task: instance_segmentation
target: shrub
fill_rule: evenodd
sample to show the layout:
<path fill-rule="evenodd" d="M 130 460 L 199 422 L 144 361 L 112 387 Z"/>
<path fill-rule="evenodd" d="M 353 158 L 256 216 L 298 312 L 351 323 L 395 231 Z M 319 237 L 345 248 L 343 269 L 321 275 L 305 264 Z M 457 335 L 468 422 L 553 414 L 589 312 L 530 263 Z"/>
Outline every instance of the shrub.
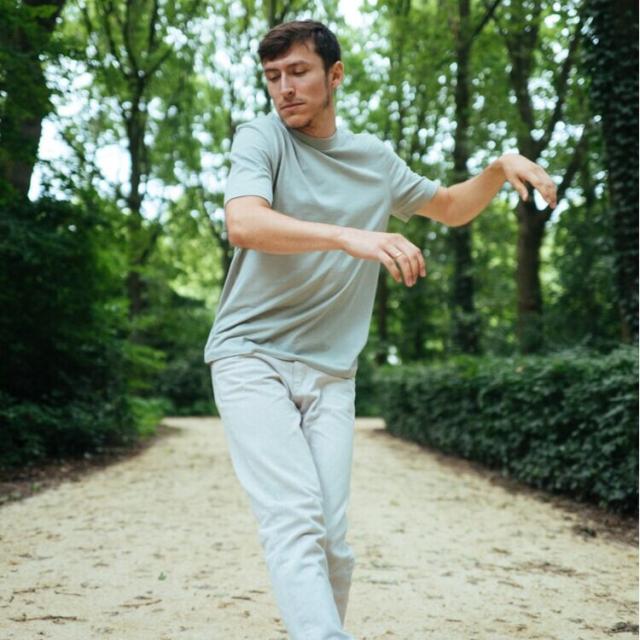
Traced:
<path fill-rule="evenodd" d="M 126 379 L 124 345 L 125 307 L 118 303 L 119 281 L 108 261 L 110 254 L 103 249 L 109 237 L 106 220 L 96 212 L 89 212 L 67 203 L 44 199 L 38 202 L 0 203 L 0 343 L 4 346 L 0 363 L 0 466 L 18 465 L 42 458 L 77 455 L 107 446 L 131 442 L 137 435 L 129 399 Z"/>
<path fill-rule="evenodd" d="M 636 348 L 621 347 L 607 355 L 596 355 L 582 350 L 562 352 L 549 356 L 533 356 L 513 358 L 459 357 L 439 366 L 414 365 L 382 370 L 376 378 L 388 430 L 396 435 L 479 462 L 538 488 L 569 495 L 580 500 L 590 501 L 614 510 L 632 512 L 637 510 L 638 492 L 638 352 Z"/>

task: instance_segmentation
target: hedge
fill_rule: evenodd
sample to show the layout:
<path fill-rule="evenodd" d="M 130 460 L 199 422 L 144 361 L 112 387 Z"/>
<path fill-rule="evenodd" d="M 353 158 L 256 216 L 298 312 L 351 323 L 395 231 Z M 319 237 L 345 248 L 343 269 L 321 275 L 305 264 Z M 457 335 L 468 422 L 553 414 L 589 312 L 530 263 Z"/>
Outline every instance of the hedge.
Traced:
<path fill-rule="evenodd" d="M 376 377 L 388 431 L 400 437 L 478 462 L 537 488 L 597 504 L 619 512 L 638 513 L 638 349 L 631 347 L 622 347 L 606 355 L 575 351 L 546 355 L 513 358 L 459 357 L 440 365 L 414 365 L 383 369 Z"/>
<path fill-rule="evenodd" d="M 105 246 L 111 235 L 101 214 L 71 204 L 43 198 L 36 202 L 0 202 L 0 342 L 3 348 L 0 364 L 0 468 L 20 466 L 50 458 L 73 456 L 134 442 L 138 435 L 127 387 L 123 332 L 126 328 L 124 311 L 117 303 L 120 290 L 118 276 L 109 264 Z"/>

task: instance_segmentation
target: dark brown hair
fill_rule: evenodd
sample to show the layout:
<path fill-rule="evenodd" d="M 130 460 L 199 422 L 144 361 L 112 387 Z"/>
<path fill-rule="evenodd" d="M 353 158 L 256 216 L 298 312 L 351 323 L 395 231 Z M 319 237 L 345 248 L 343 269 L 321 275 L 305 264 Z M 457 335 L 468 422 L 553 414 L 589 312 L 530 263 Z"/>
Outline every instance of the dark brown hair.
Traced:
<path fill-rule="evenodd" d="M 301 44 L 312 41 L 316 52 L 322 60 L 325 72 L 329 70 L 332 65 L 341 58 L 341 50 L 336 36 L 322 23 L 310 20 L 292 21 L 280 24 L 269 31 L 259 44 L 258 54 L 262 63 L 275 59 L 285 54 L 295 44 Z"/>

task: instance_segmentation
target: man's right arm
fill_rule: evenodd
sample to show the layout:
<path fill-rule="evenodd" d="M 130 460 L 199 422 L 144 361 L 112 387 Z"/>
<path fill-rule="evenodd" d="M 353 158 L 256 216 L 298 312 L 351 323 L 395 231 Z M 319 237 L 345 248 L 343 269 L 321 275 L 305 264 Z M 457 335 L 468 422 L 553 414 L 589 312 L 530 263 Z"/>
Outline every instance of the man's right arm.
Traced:
<path fill-rule="evenodd" d="M 386 267 L 396 281 L 413 286 L 418 278 L 427 275 L 424 260 L 421 250 L 399 234 L 371 231 L 349 227 L 300 220 L 273 210 L 263 198 L 255 196 L 243 196 L 229 200 L 225 208 L 227 229 L 230 243 L 235 246 L 273 254 L 293 254 L 317 251 L 342 250 L 354 257 L 378 261 Z"/>

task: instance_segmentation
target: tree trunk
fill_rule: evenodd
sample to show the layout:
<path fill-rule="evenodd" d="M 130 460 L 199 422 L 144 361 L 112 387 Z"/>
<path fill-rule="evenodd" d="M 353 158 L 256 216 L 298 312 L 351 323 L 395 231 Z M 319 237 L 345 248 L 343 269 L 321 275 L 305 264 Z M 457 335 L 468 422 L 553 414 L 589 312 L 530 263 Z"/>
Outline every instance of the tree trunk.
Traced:
<path fill-rule="evenodd" d="M 375 360 L 378 365 L 386 364 L 388 353 L 388 296 L 389 292 L 388 288 L 387 273 L 385 269 L 380 269 L 376 299 L 376 318 L 379 347 L 375 355 Z"/>
<path fill-rule="evenodd" d="M 518 227 L 517 260 L 518 315 L 517 332 L 521 353 L 533 353 L 540 350 L 544 342 L 541 287 L 539 275 L 540 263 L 540 251 L 544 237 L 545 225 L 545 219 L 537 210 L 534 203 L 520 201 L 517 208 Z"/>
<path fill-rule="evenodd" d="M 136 95 L 134 99 L 130 116 L 126 123 L 130 161 L 129 190 L 127 198 L 127 206 L 129 213 L 128 224 L 130 236 L 129 240 L 131 253 L 129 263 L 129 272 L 127 276 L 127 288 L 129 300 L 129 316 L 133 318 L 140 314 L 144 307 L 144 295 L 145 283 L 140 271 L 146 260 L 142 257 L 150 254 L 147 235 L 144 230 L 141 210 L 143 198 L 140 189 L 142 178 L 145 172 L 144 164 L 145 148 L 144 137 L 146 126 L 146 115 L 141 109 L 141 96 L 144 90 L 143 80 L 137 80 L 141 84 L 135 90 Z"/>
<path fill-rule="evenodd" d="M 587 62 L 591 75 L 591 100 L 595 110 L 601 115 L 610 200 L 614 254 L 615 283 L 621 323 L 621 338 L 628 343 L 638 338 L 638 155 L 637 150 L 638 128 L 638 74 L 637 70 L 638 50 L 638 4 L 630 0 L 617 0 L 611 3 L 600 0 L 588 0 L 587 12 L 592 19 L 590 37 L 587 41 Z"/>
<path fill-rule="evenodd" d="M 549 144 L 556 125 L 562 116 L 579 40 L 581 21 L 574 29 L 566 58 L 557 70 L 552 83 L 555 89 L 556 101 L 552 112 L 541 125 L 537 120 L 530 84 L 531 75 L 539 45 L 542 3 L 538 0 L 532 3 L 519 0 L 510 2 L 511 20 L 525 26 L 516 32 L 507 32 L 498 22 L 498 27 L 505 41 L 511 65 L 509 76 L 516 100 L 516 105 L 520 120 L 516 129 L 519 152 L 535 163 Z M 548 208 L 543 211 L 537 210 L 531 188 L 527 202 L 520 200 L 516 209 L 518 224 L 517 257 L 518 262 L 516 274 L 518 303 L 517 334 L 521 353 L 530 353 L 540 350 L 543 345 L 543 304 L 539 273 L 539 255 L 544 235 L 545 225 L 552 213 Z M 558 201 L 562 198 L 582 160 L 586 135 L 577 144 L 558 191 Z M 536 141 L 533 137 L 533 131 L 537 128 L 543 128 L 543 136 Z"/>
<path fill-rule="evenodd" d="M 0 45 L 8 54 L 8 59 L 3 88 L 5 93 L 4 108 L 0 122 L 0 177 L 7 182 L 19 198 L 27 198 L 33 171 L 37 158 L 42 125 L 42 121 L 50 109 L 49 98 L 50 94 L 43 71 L 40 56 L 48 45 L 59 15 L 64 5 L 64 0 L 25 0 L 26 10 L 48 6 L 52 6 L 52 13 L 45 18 L 32 19 L 30 14 L 16 16 L 16 28 L 9 30 L 8 26 L 0 30 L 2 41 Z M 18 12 L 25 11 L 21 7 Z"/>
<path fill-rule="evenodd" d="M 452 341 L 455 350 L 465 353 L 477 353 L 479 349 L 478 319 L 476 315 L 474 297 L 475 286 L 473 274 L 472 243 L 472 231 L 470 225 L 449 229 L 449 245 L 453 254 L 454 269 L 451 295 Z M 453 155 L 454 162 L 453 183 L 463 182 L 468 178 L 467 167 L 469 156 L 470 88 L 469 68 L 471 41 L 470 36 L 470 0 L 458 0 L 458 26 L 456 36 L 456 60 L 457 66 L 455 96 L 455 114 L 456 126 Z"/>
<path fill-rule="evenodd" d="M 470 226 L 449 229 L 449 245 L 452 249 L 454 264 L 451 300 L 452 312 L 452 338 L 454 350 L 463 353 L 479 353 L 478 319 L 475 308 L 474 297 L 475 284 L 473 274 L 473 261 L 471 251 L 472 236 Z"/>

